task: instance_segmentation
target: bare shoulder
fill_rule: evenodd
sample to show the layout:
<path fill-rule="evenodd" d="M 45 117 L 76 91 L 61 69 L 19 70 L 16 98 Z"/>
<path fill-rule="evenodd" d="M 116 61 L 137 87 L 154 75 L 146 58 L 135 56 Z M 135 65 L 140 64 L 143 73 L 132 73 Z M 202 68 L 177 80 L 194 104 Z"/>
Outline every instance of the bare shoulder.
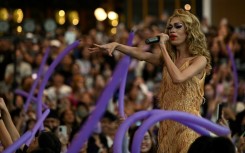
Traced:
<path fill-rule="evenodd" d="M 197 64 L 195 63 L 204 64 L 206 65 L 207 64 L 207 60 L 205 56 L 199 55 L 200 56 L 196 56 L 192 58 L 191 63 L 192 64 Z"/>

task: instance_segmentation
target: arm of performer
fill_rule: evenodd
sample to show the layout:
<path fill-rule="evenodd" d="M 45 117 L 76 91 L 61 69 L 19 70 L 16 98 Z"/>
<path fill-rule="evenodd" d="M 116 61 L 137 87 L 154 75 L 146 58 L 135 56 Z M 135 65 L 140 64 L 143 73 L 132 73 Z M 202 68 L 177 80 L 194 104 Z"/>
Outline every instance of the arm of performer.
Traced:
<path fill-rule="evenodd" d="M 163 39 L 166 38 L 166 34 L 162 34 L 164 33 L 160 34 L 160 40 L 159 45 L 163 58 L 165 64 L 172 80 L 175 83 L 180 83 L 185 81 L 191 78 L 196 75 L 200 74 L 204 68 L 205 68 L 207 63 L 207 59 L 203 56 L 199 56 L 193 60 L 189 67 L 185 69 L 182 71 L 178 70 L 180 69 L 178 68 L 170 57 L 166 49 L 165 42 L 167 40 Z"/>
<path fill-rule="evenodd" d="M 3 98 L 0 98 L 0 106 L 2 118 L 5 125 L 11 137 L 13 142 L 17 140 L 20 136 L 18 131 L 15 126 L 13 122 L 10 114 L 8 110 L 7 106 L 6 106 L 4 101 Z"/>
<path fill-rule="evenodd" d="M 107 43 L 109 44 L 100 45 L 94 44 L 95 47 L 88 49 L 92 52 L 103 51 L 107 51 L 111 57 L 114 50 L 116 50 L 120 51 L 120 52 L 137 59 L 139 60 L 148 62 L 157 66 L 161 65 L 162 63 L 162 59 L 160 55 L 160 51 L 159 53 L 153 53 L 141 51 L 138 47 L 133 47 L 117 43 L 118 42 Z"/>

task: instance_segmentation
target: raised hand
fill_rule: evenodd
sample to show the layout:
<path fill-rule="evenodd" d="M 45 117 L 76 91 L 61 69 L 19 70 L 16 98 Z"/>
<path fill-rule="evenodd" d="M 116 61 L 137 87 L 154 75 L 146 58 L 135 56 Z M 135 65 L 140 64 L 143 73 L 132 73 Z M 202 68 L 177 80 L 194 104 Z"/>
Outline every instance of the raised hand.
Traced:
<path fill-rule="evenodd" d="M 161 33 L 160 35 L 159 33 L 160 38 L 160 42 L 158 43 L 162 44 L 166 44 L 164 43 L 169 40 L 169 36 L 166 34 L 165 33 Z"/>
<path fill-rule="evenodd" d="M 110 56 L 112 56 L 113 51 L 114 51 L 118 44 L 119 43 L 113 42 L 111 43 L 110 43 L 102 45 L 94 44 L 95 47 L 94 47 L 87 49 L 91 52 L 90 53 L 101 51 L 107 51 Z"/>

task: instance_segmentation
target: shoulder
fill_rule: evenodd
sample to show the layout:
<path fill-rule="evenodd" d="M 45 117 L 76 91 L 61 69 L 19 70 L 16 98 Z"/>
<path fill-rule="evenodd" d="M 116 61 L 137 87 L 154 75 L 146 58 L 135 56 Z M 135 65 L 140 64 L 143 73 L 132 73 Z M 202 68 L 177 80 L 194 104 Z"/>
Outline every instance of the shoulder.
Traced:
<path fill-rule="evenodd" d="M 205 64 L 206 65 L 207 64 L 207 60 L 205 56 L 199 55 L 198 56 L 194 56 L 190 61 L 190 64 L 194 64 L 198 63 L 201 64 Z"/>

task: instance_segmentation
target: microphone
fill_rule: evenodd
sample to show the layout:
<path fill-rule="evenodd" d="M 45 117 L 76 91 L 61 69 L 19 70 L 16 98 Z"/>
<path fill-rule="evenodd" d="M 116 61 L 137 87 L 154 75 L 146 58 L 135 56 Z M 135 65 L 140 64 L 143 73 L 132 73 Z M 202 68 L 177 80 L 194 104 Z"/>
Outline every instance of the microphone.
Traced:
<path fill-rule="evenodd" d="M 156 43 L 160 41 L 160 36 L 155 36 L 157 37 L 152 37 L 145 40 L 145 43 L 148 44 Z"/>

